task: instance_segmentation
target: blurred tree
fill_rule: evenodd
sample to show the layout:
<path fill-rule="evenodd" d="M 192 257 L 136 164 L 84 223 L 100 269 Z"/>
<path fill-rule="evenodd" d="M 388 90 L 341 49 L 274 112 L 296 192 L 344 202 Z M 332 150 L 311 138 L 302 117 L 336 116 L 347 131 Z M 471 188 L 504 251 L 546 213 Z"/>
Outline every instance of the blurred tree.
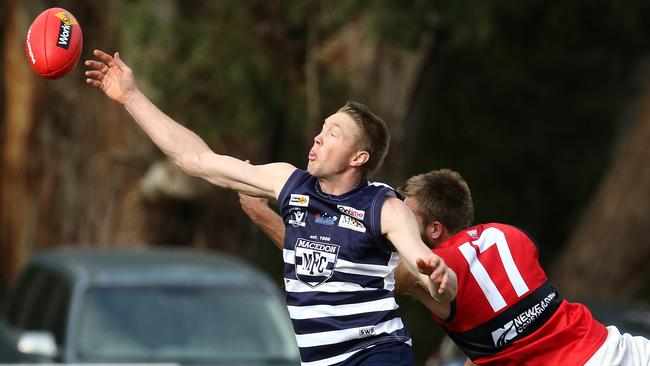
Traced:
<path fill-rule="evenodd" d="M 0 246 L 2 253 L 4 284 L 12 279 L 16 271 L 33 251 L 55 245 L 84 243 L 105 244 L 114 242 L 120 220 L 125 216 L 121 206 L 141 167 L 136 159 L 132 159 L 131 151 L 137 151 L 143 137 L 133 134 L 136 130 L 125 123 L 125 118 L 117 106 L 108 104 L 97 95 L 88 95 L 89 88 L 84 85 L 83 68 L 78 67 L 62 80 L 51 81 L 38 77 L 30 70 L 24 54 L 24 39 L 31 20 L 51 4 L 46 1 L 13 1 L 8 4 L 8 20 L 12 23 L 4 35 L 6 50 L 3 62 L 5 106 L 4 114 L 2 152 L 0 158 L 1 179 L 0 190 Z M 78 18 L 84 32 L 84 59 L 90 50 L 99 44 L 114 49 L 119 37 L 119 27 L 115 26 L 121 3 L 116 0 L 107 4 L 64 1 L 57 5 L 68 9 Z M 122 148 L 131 145 L 128 151 Z"/>
<path fill-rule="evenodd" d="M 505 221 L 527 228 L 539 241 L 544 262 L 563 257 L 562 247 L 605 170 L 613 142 L 630 126 L 619 122 L 628 99 L 637 97 L 630 87 L 630 70 L 648 50 L 650 3 L 639 0 L 628 1 L 624 7 L 614 0 L 547 2 L 456 0 L 263 1 L 135 0 L 103 3 L 69 0 L 56 3 L 76 14 L 84 30 L 84 59 L 97 47 L 110 52 L 118 49 L 135 71 L 142 89 L 171 116 L 199 133 L 214 150 L 259 163 L 282 160 L 304 168 L 307 148 L 325 117 L 351 98 L 366 103 L 388 121 L 393 133 L 392 148 L 384 167 L 375 178 L 397 186 L 406 175 L 442 167 L 459 169 L 471 184 L 477 207 L 477 221 Z M 62 80 L 50 81 L 35 77 L 24 60 L 23 41 L 30 20 L 51 4 L 44 0 L 8 1 L 2 34 L 2 107 L 0 163 L 0 267 L 6 282 L 32 251 L 54 245 L 81 243 L 108 245 L 153 243 L 202 246 L 236 253 L 267 269 L 281 281 L 281 256 L 239 212 L 236 196 L 187 177 L 169 164 L 120 108 L 83 83 L 82 65 Z M 420 321 L 427 313 L 410 301 L 403 301 L 405 320 L 415 336 L 419 362 L 434 345 L 433 324 Z M 618 162 L 632 159 L 616 158 L 597 195 L 614 195 Z M 559 280 L 580 281 L 593 275 L 581 267 L 572 271 L 558 270 Z M 597 197 L 585 214 L 585 222 L 606 222 Z M 588 241 L 577 231 L 566 256 L 580 255 Z M 648 283 L 645 276 L 624 289 L 629 296 Z M 599 259 L 609 255 L 605 247 L 598 247 Z M 633 173 L 648 173 L 641 164 Z"/>
<path fill-rule="evenodd" d="M 650 254 L 650 243 L 648 239 L 650 224 L 650 143 L 650 69 L 646 62 L 641 92 L 638 98 L 636 112 L 632 115 L 623 135 L 618 142 L 609 167 L 596 192 L 555 268 L 555 275 L 558 285 L 567 295 L 583 297 L 592 297 L 604 299 L 631 300 L 634 296 L 649 297 L 638 293 L 648 281 L 650 269 L 647 265 Z"/>
<path fill-rule="evenodd" d="M 12 50 L 21 50 L 24 35 L 21 30 L 29 17 L 24 8 L 18 6 L 13 0 L 6 4 L 6 20 L 3 35 L 4 44 L 3 51 L 3 105 L 2 135 L 0 173 L 0 241 L 2 252 L 2 265 L 3 283 L 7 283 L 19 264 L 29 253 L 31 242 L 29 235 L 29 223 L 25 221 L 26 212 L 30 205 L 28 173 L 30 158 L 29 141 L 33 124 L 34 87 L 29 64 L 25 62 L 23 54 Z"/>

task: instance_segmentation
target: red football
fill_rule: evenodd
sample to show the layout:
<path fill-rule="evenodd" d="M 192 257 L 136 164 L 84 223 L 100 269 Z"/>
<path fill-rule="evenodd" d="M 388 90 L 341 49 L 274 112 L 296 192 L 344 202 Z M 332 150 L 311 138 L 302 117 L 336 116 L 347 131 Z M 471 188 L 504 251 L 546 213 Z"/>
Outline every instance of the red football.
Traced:
<path fill-rule="evenodd" d="M 81 54 L 83 39 L 81 27 L 74 16 L 65 9 L 54 7 L 43 11 L 33 22 L 28 30 L 25 48 L 28 60 L 36 74 L 51 79 L 59 78 L 65 75 L 76 66 Z"/>

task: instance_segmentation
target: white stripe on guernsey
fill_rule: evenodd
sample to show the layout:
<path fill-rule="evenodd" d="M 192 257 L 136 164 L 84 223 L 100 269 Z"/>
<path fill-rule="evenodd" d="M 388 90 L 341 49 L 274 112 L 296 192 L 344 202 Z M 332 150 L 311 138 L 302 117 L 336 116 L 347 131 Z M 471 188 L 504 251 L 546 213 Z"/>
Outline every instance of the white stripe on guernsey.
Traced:
<path fill-rule="evenodd" d="M 333 270 L 340 272 L 351 274 L 365 275 L 379 277 L 383 278 L 391 273 L 393 269 L 387 265 L 383 265 L 363 264 L 347 261 L 348 260 L 337 259 L 336 266 Z"/>
<path fill-rule="evenodd" d="M 302 348 L 327 345 L 339 343 L 351 340 L 365 338 L 359 335 L 364 329 L 368 330 L 372 328 L 373 332 L 367 336 L 382 334 L 389 334 L 400 329 L 405 328 L 400 318 L 396 318 L 394 319 L 380 323 L 372 327 L 360 327 L 341 330 L 323 332 L 300 335 L 296 335 L 297 345 Z"/>
<path fill-rule="evenodd" d="M 394 271 L 397 266 L 399 262 L 400 258 L 399 254 L 397 252 L 393 252 L 391 255 L 388 266 L 390 270 L 390 275 L 385 278 L 384 283 L 384 289 L 386 290 L 393 291 L 395 288 L 395 273 Z"/>
<path fill-rule="evenodd" d="M 285 290 L 288 292 L 315 292 L 338 293 L 347 292 L 370 291 L 377 291 L 377 288 L 371 288 L 363 287 L 357 284 L 346 282 L 327 282 L 317 286 L 316 288 L 305 284 L 297 280 L 285 278 Z"/>
<path fill-rule="evenodd" d="M 346 353 L 332 357 L 315 361 L 309 362 L 301 362 L 301 366 L 324 366 L 333 365 L 345 360 L 349 358 L 356 353 L 364 349 L 360 349 L 352 352 Z"/>
<path fill-rule="evenodd" d="M 295 264 L 295 254 L 294 250 L 283 249 L 283 258 L 285 263 L 290 264 Z"/>
<path fill-rule="evenodd" d="M 338 305 L 322 305 L 300 306 L 287 306 L 291 319 L 308 319 L 326 317 L 341 316 L 366 313 L 371 312 L 396 310 L 398 306 L 393 297 L 388 298 L 359 303 Z"/>

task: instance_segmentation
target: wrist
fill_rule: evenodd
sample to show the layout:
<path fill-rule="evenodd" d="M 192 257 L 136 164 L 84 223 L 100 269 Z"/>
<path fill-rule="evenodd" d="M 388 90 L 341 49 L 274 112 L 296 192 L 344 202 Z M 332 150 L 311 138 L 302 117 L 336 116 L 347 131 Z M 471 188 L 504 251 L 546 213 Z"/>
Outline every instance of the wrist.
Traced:
<path fill-rule="evenodd" d="M 141 95 L 141 92 L 136 88 L 135 88 L 131 90 L 127 92 L 126 92 L 124 96 L 120 102 L 126 107 L 127 107 L 134 104 L 138 98 L 138 95 Z"/>

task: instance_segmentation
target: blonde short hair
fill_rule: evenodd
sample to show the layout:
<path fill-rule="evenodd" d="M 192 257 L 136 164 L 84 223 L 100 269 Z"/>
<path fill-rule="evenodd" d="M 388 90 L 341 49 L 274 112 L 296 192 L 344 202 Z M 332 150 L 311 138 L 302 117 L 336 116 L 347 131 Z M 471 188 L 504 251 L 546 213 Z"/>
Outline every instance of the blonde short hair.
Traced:
<path fill-rule="evenodd" d="M 348 114 L 357 124 L 360 128 L 363 135 L 359 137 L 358 148 L 369 152 L 369 160 L 360 167 L 365 179 L 373 173 L 380 167 L 388 151 L 390 142 L 390 134 L 386 123 L 379 117 L 373 113 L 364 105 L 360 103 L 349 101 L 337 111 Z"/>

